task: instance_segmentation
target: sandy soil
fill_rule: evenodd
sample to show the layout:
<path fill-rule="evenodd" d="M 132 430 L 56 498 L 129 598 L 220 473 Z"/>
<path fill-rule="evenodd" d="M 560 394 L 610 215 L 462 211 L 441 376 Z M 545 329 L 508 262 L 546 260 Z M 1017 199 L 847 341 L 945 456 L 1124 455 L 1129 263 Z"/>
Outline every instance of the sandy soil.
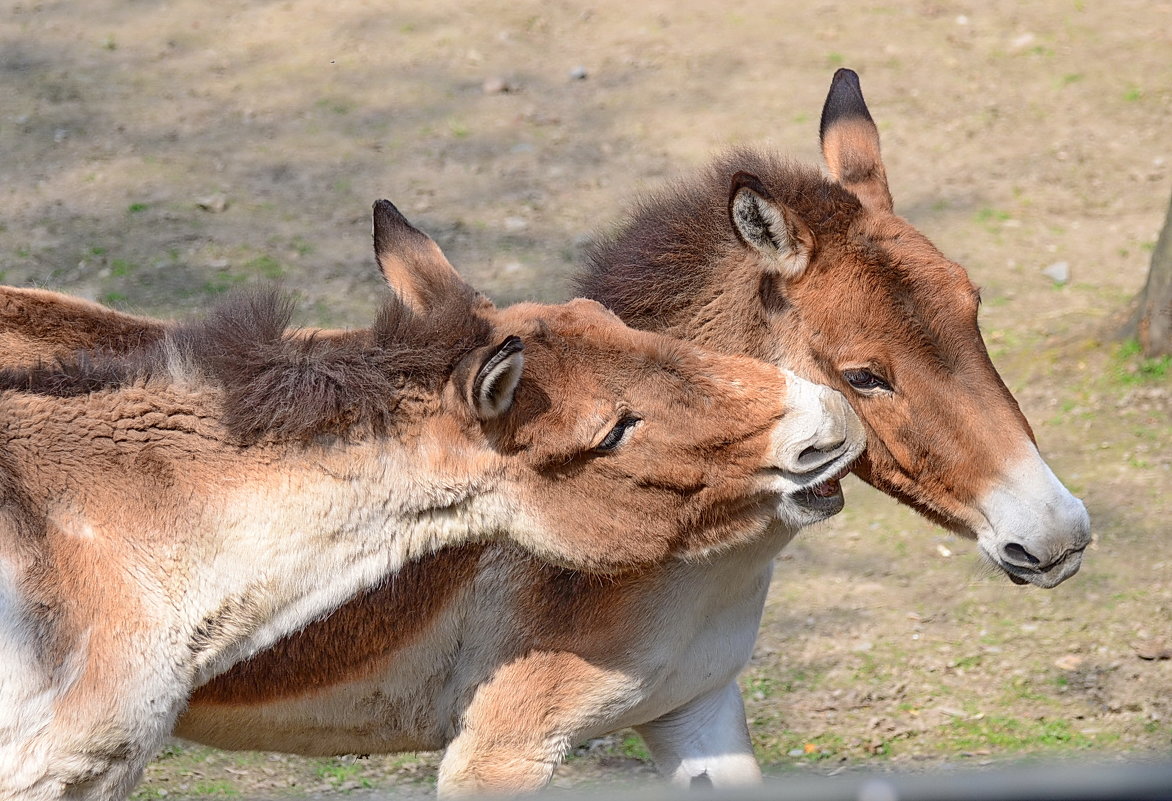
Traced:
<path fill-rule="evenodd" d="M 754 143 L 817 161 L 817 117 L 834 68 L 856 68 L 880 130 L 896 207 L 972 273 L 985 296 L 982 324 L 994 358 L 1034 424 L 1043 452 L 1092 512 L 1098 539 L 1079 577 L 1051 592 L 1016 588 L 981 571 L 971 549 L 858 483 L 848 486 L 848 512 L 804 537 L 782 557 L 757 654 L 744 680 L 756 742 L 771 770 L 997 761 L 1029 753 L 1172 753 L 1172 660 L 1140 658 L 1172 642 L 1172 558 L 1165 549 L 1172 510 L 1172 377 L 1122 349 L 1112 336 L 1143 279 L 1172 184 L 1172 6 L 1164 2 L 773 2 L 433 2 L 384 4 L 362 0 L 255 2 L 21 2 L 0 10 L 0 281 L 65 289 L 132 310 L 173 316 L 200 309 L 237 283 L 278 278 L 299 293 L 303 323 L 363 324 L 380 292 L 369 245 L 369 204 L 387 196 L 437 239 L 465 275 L 500 301 L 562 298 L 584 242 L 613 222 L 641 191 L 695 169 L 723 146 Z M 435 756 L 377 757 L 353 763 L 175 748 L 153 766 L 142 797 L 361 791 L 364 786 L 428 787 Z M 636 740 L 620 735 L 580 751 L 558 780 L 566 783 L 650 776 Z M 1042 270 L 1065 262 L 1071 278 L 1060 286 Z"/>

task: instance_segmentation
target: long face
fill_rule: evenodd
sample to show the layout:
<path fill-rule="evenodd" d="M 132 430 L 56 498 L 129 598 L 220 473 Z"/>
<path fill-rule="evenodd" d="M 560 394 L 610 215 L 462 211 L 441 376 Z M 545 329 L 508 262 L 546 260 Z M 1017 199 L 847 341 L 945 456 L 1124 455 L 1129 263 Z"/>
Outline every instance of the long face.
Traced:
<path fill-rule="evenodd" d="M 757 537 L 772 524 L 792 529 L 837 513 L 843 502 L 837 481 L 864 446 L 861 424 L 840 394 L 752 359 L 718 355 L 666 337 L 632 330 L 595 302 L 576 301 L 560 306 L 517 305 L 499 313 L 493 323 L 500 329 L 519 331 L 524 342 L 524 366 L 510 411 L 483 428 L 492 448 L 506 457 L 508 479 L 534 529 L 556 540 L 550 547 L 570 550 L 576 561 L 603 570 L 678 556 L 695 556 Z M 545 551 L 546 558 L 564 562 L 555 551 Z"/>
<path fill-rule="evenodd" d="M 789 235 L 789 265 L 803 268 L 772 282 L 770 302 L 780 311 L 770 316 L 771 337 L 802 373 L 843 389 L 867 426 L 871 445 L 856 469 L 861 477 L 959 534 L 975 537 L 984 555 L 1017 582 L 1052 587 L 1076 573 L 1091 535 L 1086 508 L 1061 485 L 1039 454 L 1030 427 L 990 361 L 977 324 L 979 295 L 963 268 L 944 257 L 918 231 L 893 214 L 877 134 L 854 73 L 840 69 L 828 94 L 821 125 L 823 152 L 833 177 L 849 195 L 839 208 L 856 206 L 842 215 L 836 231 L 818 230 L 819 222 L 755 192 L 756 187 L 735 182 L 730 198 L 730 222 L 751 234 L 740 241 L 759 256 L 764 252 L 752 239 L 753 225 L 737 219 L 737 205 L 775 212 Z"/>
<path fill-rule="evenodd" d="M 990 361 L 976 321 L 980 296 L 963 269 L 943 256 L 916 230 L 894 214 L 879 150 L 878 137 L 854 73 L 840 69 L 832 84 L 821 119 L 822 150 L 833 177 L 860 201 L 861 208 L 841 237 L 817 237 L 808 253 L 807 280 L 800 276 L 781 291 L 793 300 L 807 347 L 792 351 L 804 355 L 805 370 L 843 388 L 873 434 L 868 452 L 857 468 L 860 476 L 956 532 L 975 537 L 984 555 L 1017 582 L 1052 587 L 1077 572 L 1090 537 L 1090 521 L 1083 504 L 1065 489 L 1038 453 L 1030 427 Z"/>
<path fill-rule="evenodd" d="M 594 252 L 594 270 L 580 281 L 585 295 L 601 300 L 633 326 L 664 331 L 728 353 L 743 353 L 780 364 L 811 380 L 840 389 L 866 426 L 868 447 L 855 469 L 859 476 L 951 530 L 976 539 L 984 555 L 1017 582 L 1052 587 L 1075 573 L 1090 539 L 1089 519 L 1081 502 L 1064 488 L 1038 453 L 1029 426 L 990 361 L 977 325 L 978 293 L 963 268 L 946 258 L 907 222 L 894 215 L 875 129 L 853 72 L 838 71 L 822 114 L 822 145 L 831 178 L 760 153 L 741 151 L 726 156 L 696 185 L 676 190 L 642 206 L 623 232 Z"/>
<path fill-rule="evenodd" d="M 869 447 L 855 468 L 859 476 L 953 531 L 976 538 L 984 554 L 1016 580 L 1052 587 L 1076 572 L 1089 537 L 1089 522 L 1082 504 L 1067 492 L 1038 454 L 1029 425 L 991 363 L 977 325 L 979 295 L 962 268 L 945 258 L 919 233 L 894 216 L 864 214 L 854 223 L 852 247 L 829 243 L 808 268 L 808 276 L 783 289 L 793 309 L 771 320 L 771 337 L 799 373 L 842 389 L 868 428 Z"/>

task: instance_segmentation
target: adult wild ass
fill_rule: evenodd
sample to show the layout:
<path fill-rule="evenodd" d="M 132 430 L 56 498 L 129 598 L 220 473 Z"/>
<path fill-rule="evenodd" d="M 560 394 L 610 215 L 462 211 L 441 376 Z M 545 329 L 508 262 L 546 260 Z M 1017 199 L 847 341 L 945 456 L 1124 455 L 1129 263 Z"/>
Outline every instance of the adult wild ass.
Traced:
<path fill-rule="evenodd" d="M 1039 454 L 1032 430 L 989 359 L 976 321 L 980 296 L 963 267 L 947 259 L 915 228 L 894 213 L 876 130 L 853 70 L 837 70 L 823 109 L 820 127 L 822 150 L 832 178 L 768 154 L 739 150 L 714 163 L 698 180 L 680 184 L 642 203 L 616 235 L 596 247 L 578 287 L 636 327 L 671 334 L 723 352 L 752 355 L 844 391 L 867 428 L 869 446 L 853 472 L 958 535 L 975 539 L 983 556 L 1015 582 L 1051 588 L 1076 573 L 1091 536 L 1084 504 L 1067 491 Z"/>
<path fill-rule="evenodd" d="M 370 329 L 319 336 L 287 335 L 290 305 L 271 292 L 227 303 L 203 322 L 169 329 L 150 346 L 49 366 L 0 371 L 0 799 L 120 798 L 128 792 L 196 686 L 319 616 L 422 554 L 460 543 L 510 541 L 556 564 L 607 572 L 755 544 L 768 532 L 820 519 L 840 508 L 818 488 L 862 451 L 861 427 L 839 394 L 750 359 L 706 353 L 697 347 L 626 327 L 594 301 L 497 309 L 460 280 L 437 248 L 384 201 L 375 207 L 375 241 L 384 268 L 399 289 Z M 453 578 L 443 555 L 410 579 L 431 589 L 410 602 L 434 602 Z M 387 625 L 401 634 L 419 628 L 422 608 L 406 606 Z"/>
<path fill-rule="evenodd" d="M 520 791 L 543 786 L 571 743 L 629 725 L 640 731 L 665 776 L 683 785 L 702 775 L 718 787 L 760 779 L 735 678 L 750 657 L 776 553 L 790 537 L 782 530 L 757 542 L 710 555 L 703 563 L 675 562 L 601 581 L 521 557 L 508 546 L 470 546 L 441 552 L 408 567 L 387 583 L 198 689 L 177 730 L 186 737 L 222 747 L 330 754 L 447 748 L 440 770 L 440 791 Z M 742 152 L 651 200 L 597 254 L 584 286 L 638 324 L 661 328 L 732 352 L 753 353 L 841 386 L 870 427 L 863 478 L 996 553 L 1026 564 L 1006 563 L 1009 576 L 1051 586 L 1074 572 L 1089 535 L 1085 510 L 1059 485 L 1037 455 L 1027 424 L 990 363 L 976 325 L 977 297 L 962 268 L 943 257 L 921 234 L 892 214 L 875 130 L 852 72 L 837 73 L 823 112 L 822 137 L 832 177 L 761 154 Z M 1006 508 L 1016 494 L 1021 510 Z"/>

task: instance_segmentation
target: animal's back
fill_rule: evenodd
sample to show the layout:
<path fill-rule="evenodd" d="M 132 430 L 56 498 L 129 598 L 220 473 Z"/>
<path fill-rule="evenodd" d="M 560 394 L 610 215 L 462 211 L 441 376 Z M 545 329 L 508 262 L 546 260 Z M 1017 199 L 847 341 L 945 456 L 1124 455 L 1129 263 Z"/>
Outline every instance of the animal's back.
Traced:
<path fill-rule="evenodd" d="M 167 328 L 159 321 L 117 312 L 83 299 L 45 290 L 0 286 L 0 353 L 4 353 L 2 366 L 10 368 L 30 366 L 67 358 L 78 351 L 108 351 L 121 353 L 145 346 L 162 338 Z"/>

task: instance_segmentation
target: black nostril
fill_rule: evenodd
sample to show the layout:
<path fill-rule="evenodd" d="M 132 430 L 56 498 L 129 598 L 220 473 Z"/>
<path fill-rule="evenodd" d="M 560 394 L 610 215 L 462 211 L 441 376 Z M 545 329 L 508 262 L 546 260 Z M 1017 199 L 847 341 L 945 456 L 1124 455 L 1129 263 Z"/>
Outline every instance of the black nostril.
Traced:
<path fill-rule="evenodd" d="M 1018 543 L 1011 543 L 1002 546 L 1002 554 L 1005 560 L 1017 566 L 1035 568 L 1041 564 L 1041 560 L 1036 557 Z"/>
<path fill-rule="evenodd" d="M 832 444 L 824 443 L 820 445 L 812 445 L 805 448 L 798 456 L 798 464 L 802 466 L 818 467 L 835 457 L 841 449 L 845 440 L 840 440 Z"/>
<path fill-rule="evenodd" d="M 804 463 L 819 457 L 822 453 L 822 449 L 813 446 L 809 446 L 800 453 L 798 458 L 800 463 Z"/>

